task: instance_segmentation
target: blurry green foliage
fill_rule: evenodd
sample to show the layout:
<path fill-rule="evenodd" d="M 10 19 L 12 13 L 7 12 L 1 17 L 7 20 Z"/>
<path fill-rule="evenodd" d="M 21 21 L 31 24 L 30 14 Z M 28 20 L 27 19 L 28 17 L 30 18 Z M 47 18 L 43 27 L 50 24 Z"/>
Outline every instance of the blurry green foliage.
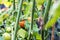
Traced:
<path fill-rule="evenodd" d="M 55 12 L 54 10 L 52 18 L 47 22 L 47 24 L 45 25 L 45 29 L 48 29 L 49 28 L 56 23 L 57 19 L 60 17 L 60 6 L 59 4 L 55 10 L 54 8 Z"/>

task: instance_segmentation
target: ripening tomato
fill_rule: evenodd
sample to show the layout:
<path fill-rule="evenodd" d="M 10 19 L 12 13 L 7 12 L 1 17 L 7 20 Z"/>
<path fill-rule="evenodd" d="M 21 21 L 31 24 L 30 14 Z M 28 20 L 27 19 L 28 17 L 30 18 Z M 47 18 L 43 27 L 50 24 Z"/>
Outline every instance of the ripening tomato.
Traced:
<path fill-rule="evenodd" d="M 20 27 L 23 28 L 24 28 L 25 22 L 26 21 L 22 21 L 20 22 L 19 23 Z"/>
<path fill-rule="evenodd" d="M 31 17 L 28 17 L 28 21 L 31 21 Z"/>

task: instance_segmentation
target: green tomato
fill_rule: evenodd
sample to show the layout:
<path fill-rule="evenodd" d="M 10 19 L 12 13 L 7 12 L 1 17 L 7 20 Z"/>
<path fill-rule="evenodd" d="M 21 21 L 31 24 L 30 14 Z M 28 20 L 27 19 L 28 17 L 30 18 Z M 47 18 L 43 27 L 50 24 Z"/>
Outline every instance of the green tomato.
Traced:
<path fill-rule="evenodd" d="M 6 27 L 6 32 L 10 33 L 11 31 L 11 27 Z"/>
<path fill-rule="evenodd" d="M 3 36 L 4 40 L 11 40 L 11 38 L 10 34 L 6 33 L 4 33 Z"/>
<path fill-rule="evenodd" d="M 24 38 L 27 37 L 27 32 L 23 29 L 19 29 L 17 33 L 17 36 L 20 37 Z"/>

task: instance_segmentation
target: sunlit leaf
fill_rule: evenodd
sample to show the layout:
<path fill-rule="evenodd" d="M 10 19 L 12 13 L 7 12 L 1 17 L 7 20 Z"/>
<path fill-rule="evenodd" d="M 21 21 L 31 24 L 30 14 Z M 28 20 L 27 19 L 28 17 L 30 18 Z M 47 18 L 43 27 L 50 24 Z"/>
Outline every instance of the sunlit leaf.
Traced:
<path fill-rule="evenodd" d="M 49 28 L 53 25 L 54 25 L 57 20 L 60 16 L 60 3 L 56 8 L 55 10 L 54 8 L 54 11 L 51 9 L 53 11 L 53 15 L 51 19 L 49 20 L 45 26 L 45 29 Z"/>
<path fill-rule="evenodd" d="M 10 2 L 4 2 L 4 5 L 7 7 L 11 6 L 12 3 Z"/>

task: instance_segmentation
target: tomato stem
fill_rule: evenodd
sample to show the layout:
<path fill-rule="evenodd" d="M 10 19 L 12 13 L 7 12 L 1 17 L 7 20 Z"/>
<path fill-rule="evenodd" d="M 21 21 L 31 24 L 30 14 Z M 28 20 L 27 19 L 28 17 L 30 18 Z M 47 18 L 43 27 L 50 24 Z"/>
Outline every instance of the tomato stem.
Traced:
<path fill-rule="evenodd" d="M 13 0 L 13 10 L 15 10 L 15 0 Z"/>
<path fill-rule="evenodd" d="M 44 26 L 48 20 L 48 17 L 51 4 L 52 0 L 48 0 L 47 5 L 43 14 L 44 14 Z M 44 38 L 45 36 L 45 32 L 44 34 L 45 31 L 43 30 L 45 30 L 43 26 L 42 31 L 42 40 L 45 40 Z"/>
<path fill-rule="evenodd" d="M 14 32 L 14 40 L 16 40 L 17 34 L 16 36 L 17 32 L 18 28 L 17 29 L 18 26 L 21 13 L 22 6 L 23 0 L 20 0 L 20 2 L 18 6 L 19 9 L 18 10 L 17 19 L 16 20 L 16 24 Z"/>
<path fill-rule="evenodd" d="M 47 6 L 46 6 L 44 14 L 44 22 L 46 25 L 46 23 L 48 19 L 49 12 L 52 0 L 48 0 Z"/>
<path fill-rule="evenodd" d="M 33 0 L 32 12 L 31 17 L 31 25 L 29 35 L 29 40 L 31 40 L 32 34 L 31 36 L 31 31 L 33 31 L 33 20 L 34 16 L 35 6 L 35 0 Z"/>

